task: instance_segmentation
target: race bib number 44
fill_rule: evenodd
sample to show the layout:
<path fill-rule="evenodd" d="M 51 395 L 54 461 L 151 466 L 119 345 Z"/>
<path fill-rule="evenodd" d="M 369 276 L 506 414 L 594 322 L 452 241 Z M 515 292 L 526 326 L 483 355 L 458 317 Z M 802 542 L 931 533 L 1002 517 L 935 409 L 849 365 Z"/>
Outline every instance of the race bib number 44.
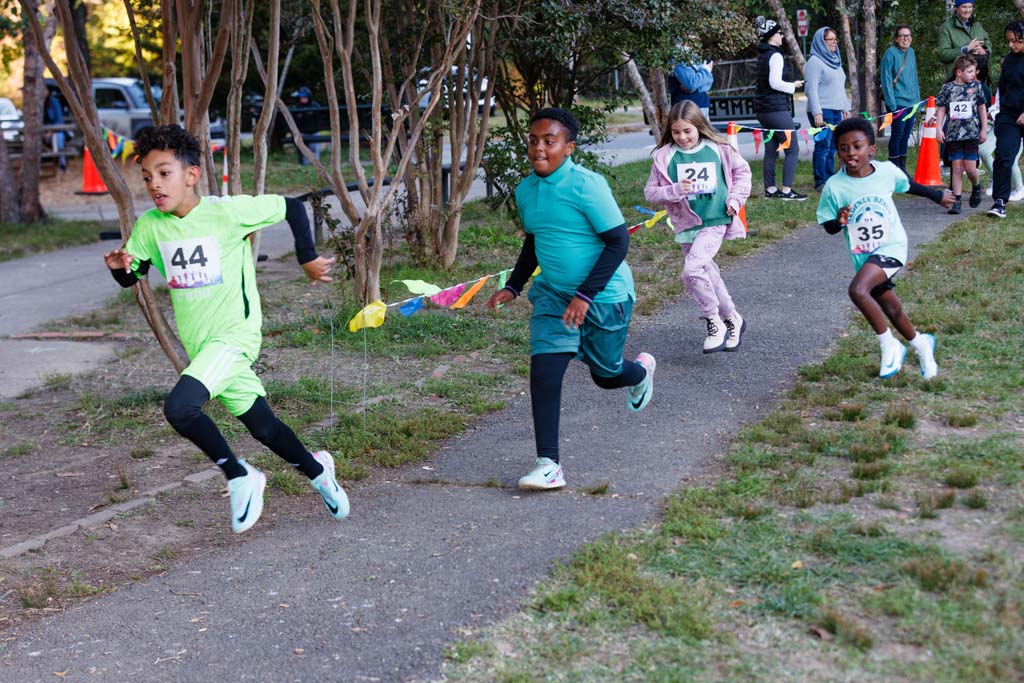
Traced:
<path fill-rule="evenodd" d="M 172 289 L 189 289 L 221 284 L 222 280 L 221 262 L 219 244 L 214 237 L 204 237 L 166 242 L 160 242 L 159 246 L 165 267 L 168 287 Z"/>
<path fill-rule="evenodd" d="M 678 181 L 689 180 L 691 184 L 690 195 L 705 194 L 714 194 L 717 190 L 717 176 L 715 163 L 709 162 L 677 163 L 677 177 Z"/>

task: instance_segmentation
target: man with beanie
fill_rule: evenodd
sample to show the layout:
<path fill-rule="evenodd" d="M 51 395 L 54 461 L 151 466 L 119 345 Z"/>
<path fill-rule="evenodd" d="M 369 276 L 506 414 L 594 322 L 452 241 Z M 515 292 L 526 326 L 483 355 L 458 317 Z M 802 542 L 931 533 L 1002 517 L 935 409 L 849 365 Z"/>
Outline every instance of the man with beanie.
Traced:
<path fill-rule="evenodd" d="M 973 0 L 955 0 L 953 14 L 940 25 L 937 46 L 939 59 L 943 64 L 951 66 L 959 55 L 971 53 L 976 57 L 983 54 L 988 56 L 991 52 L 991 44 L 988 36 L 978 20 L 973 17 L 974 5 Z"/>

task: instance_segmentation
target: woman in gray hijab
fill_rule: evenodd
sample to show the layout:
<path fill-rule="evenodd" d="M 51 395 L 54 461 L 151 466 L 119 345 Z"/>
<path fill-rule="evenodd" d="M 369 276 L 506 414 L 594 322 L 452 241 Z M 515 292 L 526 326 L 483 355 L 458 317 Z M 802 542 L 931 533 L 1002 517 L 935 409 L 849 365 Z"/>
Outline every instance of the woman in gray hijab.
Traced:
<path fill-rule="evenodd" d="M 835 171 L 834 159 L 836 151 L 834 137 L 828 125 L 834 125 L 849 116 L 851 105 L 846 90 L 846 75 L 841 62 L 836 31 L 828 26 L 816 30 L 812 41 L 811 54 L 804 69 L 808 119 L 813 127 L 825 129 L 814 136 L 813 166 L 815 190 L 819 190 Z"/>

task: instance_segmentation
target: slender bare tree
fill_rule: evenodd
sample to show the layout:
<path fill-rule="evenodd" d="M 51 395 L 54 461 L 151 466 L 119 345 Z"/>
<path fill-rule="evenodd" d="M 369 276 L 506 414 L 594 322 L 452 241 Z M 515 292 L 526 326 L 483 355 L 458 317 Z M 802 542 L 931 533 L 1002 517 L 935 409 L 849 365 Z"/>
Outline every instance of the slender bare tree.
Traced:
<path fill-rule="evenodd" d="M 853 113 L 862 111 L 859 83 L 859 59 L 853 41 L 851 26 L 850 14 L 847 7 L 846 0 L 835 0 L 835 8 L 840 17 L 840 29 L 847 60 L 847 73 L 851 88 L 851 105 Z"/>
<path fill-rule="evenodd" d="M 878 73 L 876 10 L 876 0 L 863 0 L 863 21 L 865 88 L 864 98 L 866 105 L 866 111 L 872 116 L 877 116 L 880 112 L 877 94 Z M 860 83 L 851 79 L 852 88 L 857 89 Z"/>
<path fill-rule="evenodd" d="M 782 5 L 781 0 L 769 0 L 769 4 L 776 16 L 776 20 L 782 29 L 785 40 L 790 50 L 794 63 L 801 75 L 804 73 L 806 61 L 803 54 L 800 44 L 797 40 L 785 9 Z"/>
<path fill-rule="evenodd" d="M 49 41 L 54 33 L 53 22 L 47 22 L 42 45 L 29 41 L 24 42 L 23 95 L 22 109 L 24 122 L 21 165 L 18 184 L 21 220 L 25 222 L 35 222 L 47 216 L 40 202 L 39 186 L 43 136 L 42 132 L 44 101 L 46 94 L 44 79 L 44 65 L 41 53 L 48 51 Z M 38 19 L 40 12 L 39 3 L 35 0 L 26 0 L 22 5 L 26 14 L 30 13 Z"/>
<path fill-rule="evenodd" d="M 227 104 L 226 153 L 228 160 L 228 181 L 230 194 L 241 194 L 243 191 L 241 179 L 241 149 L 240 124 L 243 113 L 242 108 L 245 82 L 248 72 L 249 48 L 252 37 L 252 23 L 255 0 L 249 0 L 237 3 L 231 35 L 231 78 Z"/>
<path fill-rule="evenodd" d="M 79 44 L 71 37 L 72 13 L 68 0 L 55 0 L 55 15 L 64 33 L 69 74 L 63 73 L 45 48 L 46 40 L 38 18 L 28 7 L 31 0 L 21 0 L 29 30 L 25 43 L 33 42 L 65 98 L 77 122 L 89 150 L 118 210 L 120 227 L 123 240 L 129 238 L 135 219 L 134 202 L 130 191 L 116 163 L 111 157 L 107 144 L 101 133 L 101 126 L 92 93 L 91 77 Z M 188 359 L 180 343 L 170 328 L 144 277 L 133 287 L 136 299 L 163 350 L 179 372 L 187 366 Z"/>

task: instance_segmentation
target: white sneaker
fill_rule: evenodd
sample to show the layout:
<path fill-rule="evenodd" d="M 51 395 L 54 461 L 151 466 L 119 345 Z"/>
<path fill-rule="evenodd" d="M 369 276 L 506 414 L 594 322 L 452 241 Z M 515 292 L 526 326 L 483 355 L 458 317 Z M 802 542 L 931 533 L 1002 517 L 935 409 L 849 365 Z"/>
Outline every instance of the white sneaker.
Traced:
<path fill-rule="evenodd" d="M 646 372 L 644 379 L 638 384 L 627 389 L 627 408 L 633 412 L 638 412 L 644 409 L 651 399 L 653 394 L 653 377 L 656 367 L 656 362 L 654 357 L 650 353 L 642 352 L 636 357 L 636 362 L 640 364 L 645 368 Z"/>
<path fill-rule="evenodd" d="M 919 359 L 922 377 L 927 381 L 937 376 L 938 370 L 934 354 L 936 343 L 935 337 L 930 334 L 919 334 L 926 342 L 923 348 L 914 347 Z"/>
<path fill-rule="evenodd" d="M 1009 196 L 1009 201 L 1020 201 L 1024 200 L 1024 187 L 1021 187 L 1014 190 L 1012 190 Z"/>
<path fill-rule="evenodd" d="M 741 343 L 747 324 L 746 322 L 738 312 L 734 312 L 732 316 L 723 318 L 723 322 L 727 330 L 728 334 L 725 343 L 725 351 L 729 352 L 737 350 Z"/>
<path fill-rule="evenodd" d="M 707 354 L 721 351 L 725 348 L 728 331 L 721 317 L 717 315 L 700 318 L 705 321 L 707 326 L 707 335 L 704 341 L 703 348 L 703 353 Z"/>
<path fill-rule="evenodd" d="M 326 451 L 318 451 L 312 454 L 313 458 L 324 467 L 324 471 L 311 481 L 311 485 L 321 496 L 325 506 L 332 517 L 339 520 L 345 518 L 349 513 L 349 503 L 346 493 L 336 480 L 334 460 L 330 453 Z"/>
<path fill-rule="evenodd" d="M 561 466 L 547 457 L 537 457 L 535 469 L 518 480 L 518 488 L 525 490 L 548 490 L 562 488 L 566 485 Z"/>
<path fill-rule="evenodd" d="M 238 461 L 247 471 L 247 475 L 243 477 L 237 477 L 228 481 L 228 488 L 230 500 L 232 531 L 236 533 L 241 533 L 249 529 L 258 521 L 263 509 L 263 498 L 266 482 L 266 476 L 244 460 Z"/>
<path fill-rule="evenodd" d="M 903 361 L 907 352 L 907 347 L 897 341 L 893 340 L 893 342 L 882 347 L 881 352 L 881 362 L 879 374 L 879 378 L 887 378 L 893 376 L 901 369 Z"/>

